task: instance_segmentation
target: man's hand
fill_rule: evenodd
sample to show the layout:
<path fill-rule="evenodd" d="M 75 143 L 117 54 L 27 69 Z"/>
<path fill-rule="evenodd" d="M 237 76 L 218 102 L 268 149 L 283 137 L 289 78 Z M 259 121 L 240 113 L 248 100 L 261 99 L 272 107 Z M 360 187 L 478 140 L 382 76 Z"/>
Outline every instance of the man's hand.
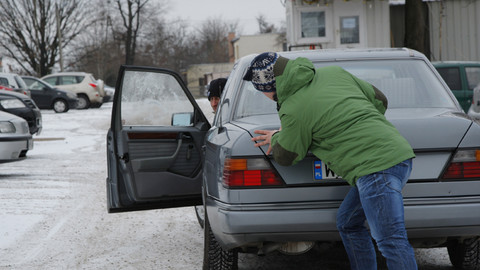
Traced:
<path fill-rule="evenodd" d="M 254 145 L 257 147 L 261 146 L 266 145 L 268 144 L 269 146 L 267 151 L 266 154 L 269 155 L 272 149 L 271 146 L 271 138 L 273 134 L 279 131 L 280 130 L 255 130 L 254 133 L 257 134 L 263 134 L 263 135 L 255 137 L 254 136 L 251 140 L 256 142 Z"/>

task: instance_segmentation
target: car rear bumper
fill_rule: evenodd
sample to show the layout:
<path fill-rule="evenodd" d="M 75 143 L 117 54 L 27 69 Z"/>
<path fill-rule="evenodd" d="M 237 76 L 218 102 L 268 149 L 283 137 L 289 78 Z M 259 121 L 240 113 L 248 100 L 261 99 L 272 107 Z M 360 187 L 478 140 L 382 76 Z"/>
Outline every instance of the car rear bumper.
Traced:
<path fill-rule="evenodd" d="M 303 204 L 237 205 L 227 205 L 211 199 L 207 199 L 207 211 L 212 229 L 218 241 L 226 248 L 234 248 L 257 242 L 317 241 L 341 241 L 340 237 L 336 228 L 336 214 L 340 202 L 322 202 Z M 406 200 L 405 213 L 406 224 L 409 238 L 429 238 L 456 237 L 476 235 L 480 235 L 480 196 L 467 198 L 432 199 L 422 202 Z"/>

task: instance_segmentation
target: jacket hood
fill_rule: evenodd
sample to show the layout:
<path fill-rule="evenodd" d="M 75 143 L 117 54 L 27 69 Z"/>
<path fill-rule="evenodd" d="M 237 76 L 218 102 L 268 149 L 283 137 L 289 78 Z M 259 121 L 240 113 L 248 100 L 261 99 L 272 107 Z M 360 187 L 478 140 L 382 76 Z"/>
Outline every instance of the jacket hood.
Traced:
<path fill-rule="evenodd" d="M 278 104 L 281 105 L 289 97 L 294 94 L 300 89 L 311 82 L 315 75 L 315 69 L 311 61 L 305 58 L 298 58 L 294 60 L 289 60 L 281 76 L 276 77 L 276 86 L 277 90 Z"/>

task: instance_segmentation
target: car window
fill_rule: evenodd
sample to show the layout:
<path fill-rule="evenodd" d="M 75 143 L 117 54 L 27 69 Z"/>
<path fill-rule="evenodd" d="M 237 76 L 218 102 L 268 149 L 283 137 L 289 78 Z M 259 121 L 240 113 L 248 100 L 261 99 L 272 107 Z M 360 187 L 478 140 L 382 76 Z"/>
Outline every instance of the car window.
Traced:
<path fill-rule="evenodd" d="M 75 76 L 76 83 L 81 83 L 84 79 L 85 76 Z"/>
<path fill-rule="evenodd" d="M 16 82 L 18 87 L 23 89 L 27 89 L 28 88 L 24 81 L 23 80 L 20 76 L 16 75 L 15 77 L 14 75 L 14 78 Z"/>
<path fill-rule="evenodd" d="M 44 81 L 45 81 L 50 84 L 53 85 L 57 85 L 57 77 L 53 76 L 55 77 L 49 77 L 44 79 Z"/>
<path fill-rule="evenodd" d="M 451 97 L 427 64 L 421 60 L 377 60 L 375 61 L 340 61 L 335 63 L 356 76 L 374 85 L 385 94 L 389 102 L 389 108 L 424 108 L 447 107 L 454 108 L 455 104 Z M 318 67 L 328 65 L 323 63 L 315 65 Z"/>
<path fill-rule="evenodd" d="M 334 63 L 328 62 L 319 62 L 314 64 L 317 68 L 334 64 L 340 66 L 354 75 L 374 85 L 386 95 L 389 103 L 389 108 L 433 108 L 437 107 L 448 108 L 455 108 L 455 102 L 427 64 L 421 60 L 372 60 L 370 61 L 339 61 Z M 254 115 L 266 114 L 276 112 L 276 104 L 266 97 L 259 91 L 255 90 L 251 82 L 244 81 L 242 84 L 234 118 L 236 119 Z"/>
<path fill-rule="evenodd" d="M 465 70 L 467 79 L 468 87 L 469 90 L 473 90 L 480 82 L 480 67 L 466 67 Z"/>
<path fill-rule="evenodd" d="M 0 85 L 10 87 L 9 82 L 8 84 L 8 79 L 3 77 L 0 77 Z"/>
<path fill-rule="evenodd" d="M 61 85 L 65 85 L 76 84 L 78 83 L 77 80 L 76 76 L 59 76 L 60 80 L 59 84 Z"/>
<path fill-rule="evenodd" d="M 458 90 L 462 89 L 461 79 L 460 75 L 460 71 L 458 67 L 450 67 L 446 68 L 437 68 L 437 70 L 442 77 L 445 81 L 451 90 Z"/>
<path fill-rule="evenodd" d="M 29 90 L 35 90 L 33 91 L 43 90 L 46 85 L 39 81 L 38 81 L 31 79 L 27 78 L 23 80 L 30 85 L 29 88 Z"/>
<path fill-rule="evenodd" d="M 121 117 L 123 125 L 138 126 L 171 126 L 173 115 L 177 113 L 181 113 L 185 115 L 189 113 L 193 116 L 194 109 L 192 105 L 178 81 L 172 76 L 167 74 L 148 72 L 126 71 L 123 80 L 121 88 Z"/>

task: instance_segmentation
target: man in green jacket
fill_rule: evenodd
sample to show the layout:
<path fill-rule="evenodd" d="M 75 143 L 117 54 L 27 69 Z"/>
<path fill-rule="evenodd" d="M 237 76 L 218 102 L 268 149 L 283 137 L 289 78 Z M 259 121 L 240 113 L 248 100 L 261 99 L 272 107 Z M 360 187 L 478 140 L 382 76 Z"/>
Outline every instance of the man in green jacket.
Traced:
<path fill-rule="evenodd" d="M 401 192 L 409 177 L 414 154 L 410 145 L 384 116 L 387 106 L 387 99 L 378 89 L 337 66 L 332 66 L 315 69 L 311 61 L 305 58 L 290 60 L 271 52 L 258 55 L 252 62 L 244 78 L 252 82 L 255 88 L 278 103 L 278 112 L 281 122 L 281 130 L 256 130 L 257 137 L 252 138 L 256 146 L 269 145 L 267 155 L 273 151 L 273 157 L 278 164 L 285 166 L 292 165 L 303 159 L 309 150 L 329 166 L 337 175 L 341 175 L 352 187 L 339 208 L 337 215 L 337 226 L 350 261 L 352 269 L 376 269 L 376 257 L 371 237 L 374 238 L 380 251 L 385 258 L 389 269 L 417 269 L 413 249 L 409 243 L 405 229 L 403 199 Z M 369 223 L 370 233 L 365 225 L 365 220 Z"/>

